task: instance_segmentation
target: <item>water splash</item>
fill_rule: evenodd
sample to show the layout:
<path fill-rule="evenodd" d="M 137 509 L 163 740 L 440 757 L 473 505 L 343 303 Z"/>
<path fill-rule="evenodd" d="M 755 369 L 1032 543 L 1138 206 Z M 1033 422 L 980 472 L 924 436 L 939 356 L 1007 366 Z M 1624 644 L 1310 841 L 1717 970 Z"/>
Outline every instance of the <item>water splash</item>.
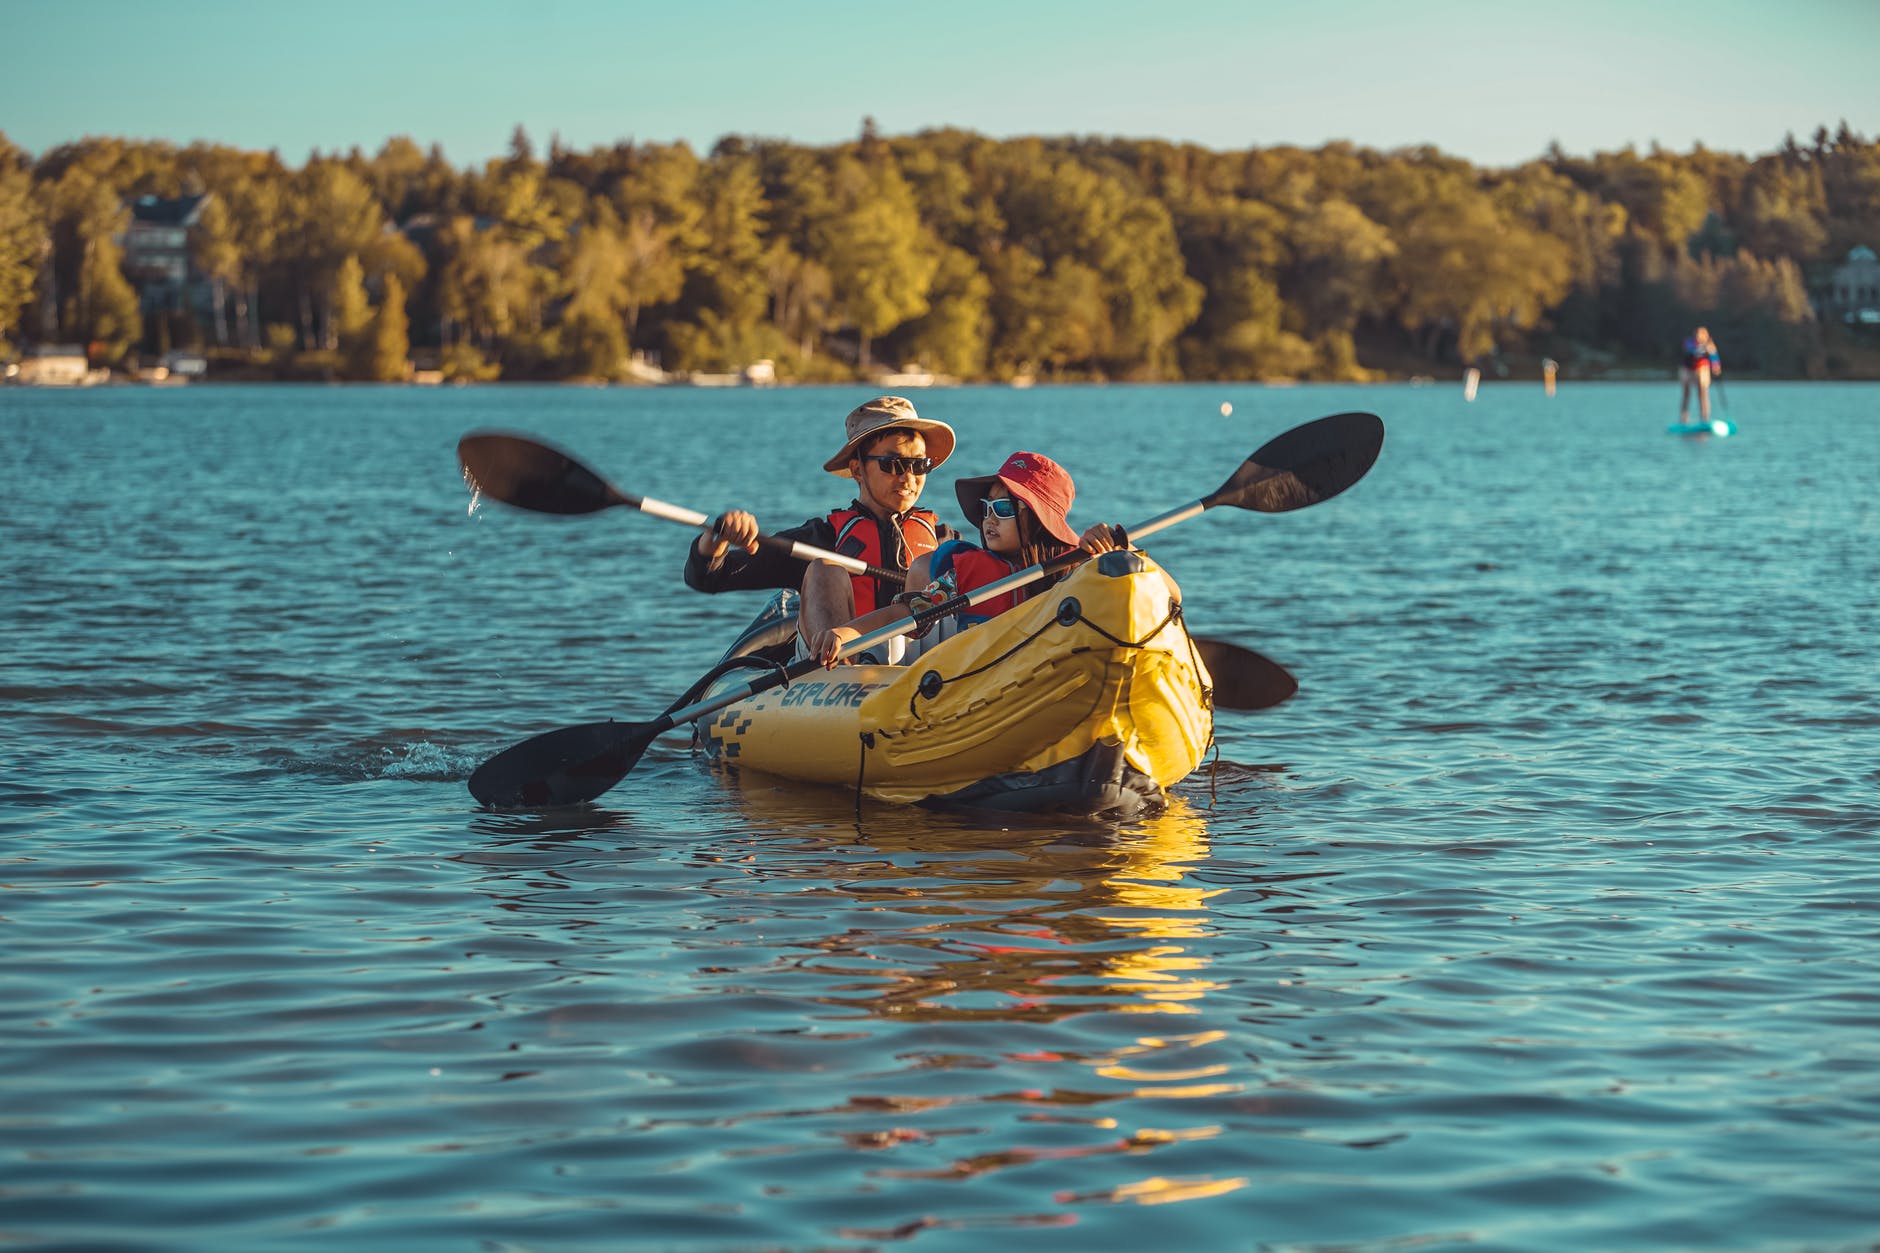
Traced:
<path fill-rule="evenodd" d="M 421 740 L 399 741 L 390 743 L 368 743 L 308 753 L 278 749 L 262 751 L 256 755 L 263 764 L 284 773 L 351 782 L 394 780 L 413 782 L 453 782 L 465 779 L 480 761 L 477 755 L 466 749 Z"/>
<path fill-rule="evenodd" d="M 377 777 L 387 779 L 403 779 L 417 781 L 454 781 L 466 778 L 470 769 L 474 768 L 477 759 L 466 751 L 422 741 L 399 746 L 386 746 L 379 750 L 380 767 Z"/>

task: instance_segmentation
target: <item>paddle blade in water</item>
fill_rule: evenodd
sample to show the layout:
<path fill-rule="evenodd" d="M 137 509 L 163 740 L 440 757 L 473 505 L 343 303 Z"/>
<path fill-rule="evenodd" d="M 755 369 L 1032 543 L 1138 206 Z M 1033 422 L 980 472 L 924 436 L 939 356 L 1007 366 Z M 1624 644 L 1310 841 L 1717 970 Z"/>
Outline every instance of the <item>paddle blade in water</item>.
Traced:
<path fill-rule="evenodd" d="M 479 432 L 464 437 L 458 444 L 458 454 L 466 479 L 476 491 L 510 505 L 537 512 L 568 515 L 593 513 L 624 501 L 608 483 L 584 465 L 564 453 L 529 438 L 496 432 Z"/>
<path fill-rule="evenodd" d="M 1279 705 L 1297 692 L 1298 684 L 1294 676 L 1283 667 L 1260 654 L 1229 642 L 1196 637 L 1194 643 L 1213 680 L 1213 702 L 1217 709 L 1240 710 L 1260 710 Z"/>
<path fill-rule="evenodd" d="M 1221 488 L 1201 502 L 1208 508 L 1224 505 L 1270 513 L 1295 510 L 1327 500 L 1356 483 L 1368 472 L 1380 452 L 1385 430 L 1378 416 L 1367 413 L 1343 413 L 1315 420 L 1285 432 L 1256 451 Z"/>
<path fill-rule="evenodd" d="M 467 786 L 478 803 L 495 808 L 551 808 L 591 801 L 611 788 L 630 772 L 653 739 L 671 725 L 623 723 L 610 721 L 557 729 L 518 744 L 488 760 L 471 775 Z"/>

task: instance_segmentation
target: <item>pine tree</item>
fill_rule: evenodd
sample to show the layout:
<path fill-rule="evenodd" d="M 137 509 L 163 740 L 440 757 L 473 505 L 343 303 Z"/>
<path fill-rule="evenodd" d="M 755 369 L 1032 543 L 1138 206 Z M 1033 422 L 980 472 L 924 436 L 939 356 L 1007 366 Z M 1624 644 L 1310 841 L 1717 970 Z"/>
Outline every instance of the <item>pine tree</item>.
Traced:
<path fill-rule="evenodd" d="M 372 318 L 363 342 L 360 375 L 370 381 L 389 382 L 404 381 L 409 375 L 409 325 L 403 285 L 395 276 L 387 276 L 384 282 L 384 298 Z"/>

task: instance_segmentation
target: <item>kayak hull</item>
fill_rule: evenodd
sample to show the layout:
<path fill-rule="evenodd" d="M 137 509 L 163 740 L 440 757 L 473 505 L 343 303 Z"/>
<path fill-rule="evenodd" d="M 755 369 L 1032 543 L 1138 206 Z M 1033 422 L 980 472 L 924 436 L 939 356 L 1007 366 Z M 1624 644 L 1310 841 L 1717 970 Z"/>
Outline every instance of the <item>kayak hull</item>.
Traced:
<path fill-rule="evenodd" d="M 909 666 L 845 665 L 735 703 L 700 725 L 700 741 L 708 757 L 726 766 L 857 791 L 880 801 L 994 809 L 1125 815 L 1161 807 L 1168 787 L 1195 770 L 1212 739 L 1211 679 L 1187 636 L 1171 581 L 1141 554 L 1119 553 L 1086 563 L 1054 587 L 1002 615 L 922 651 Z M 719 679 L 719 691 L 748 682 L 748 673 Z"/>

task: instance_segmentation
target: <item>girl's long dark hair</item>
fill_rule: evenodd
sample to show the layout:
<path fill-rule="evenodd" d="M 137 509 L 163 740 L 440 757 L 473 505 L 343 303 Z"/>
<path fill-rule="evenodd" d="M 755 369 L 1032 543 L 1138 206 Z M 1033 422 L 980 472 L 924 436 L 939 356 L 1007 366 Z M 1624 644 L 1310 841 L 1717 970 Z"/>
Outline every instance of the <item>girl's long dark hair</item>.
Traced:
<path fill-rule="evenodd" d="M 1016 560 L 1020 569 L 1042 564 L 1072 548 L 1044 529 L 1025 502 L 1019 501 L 1018 516 L 1020 542 Z M 1060 573 L 1038 583 L 1032 584 L 1029 590 L 1020 592 L 1021 600 L 1046 589 L 1064 576 Z"/>

